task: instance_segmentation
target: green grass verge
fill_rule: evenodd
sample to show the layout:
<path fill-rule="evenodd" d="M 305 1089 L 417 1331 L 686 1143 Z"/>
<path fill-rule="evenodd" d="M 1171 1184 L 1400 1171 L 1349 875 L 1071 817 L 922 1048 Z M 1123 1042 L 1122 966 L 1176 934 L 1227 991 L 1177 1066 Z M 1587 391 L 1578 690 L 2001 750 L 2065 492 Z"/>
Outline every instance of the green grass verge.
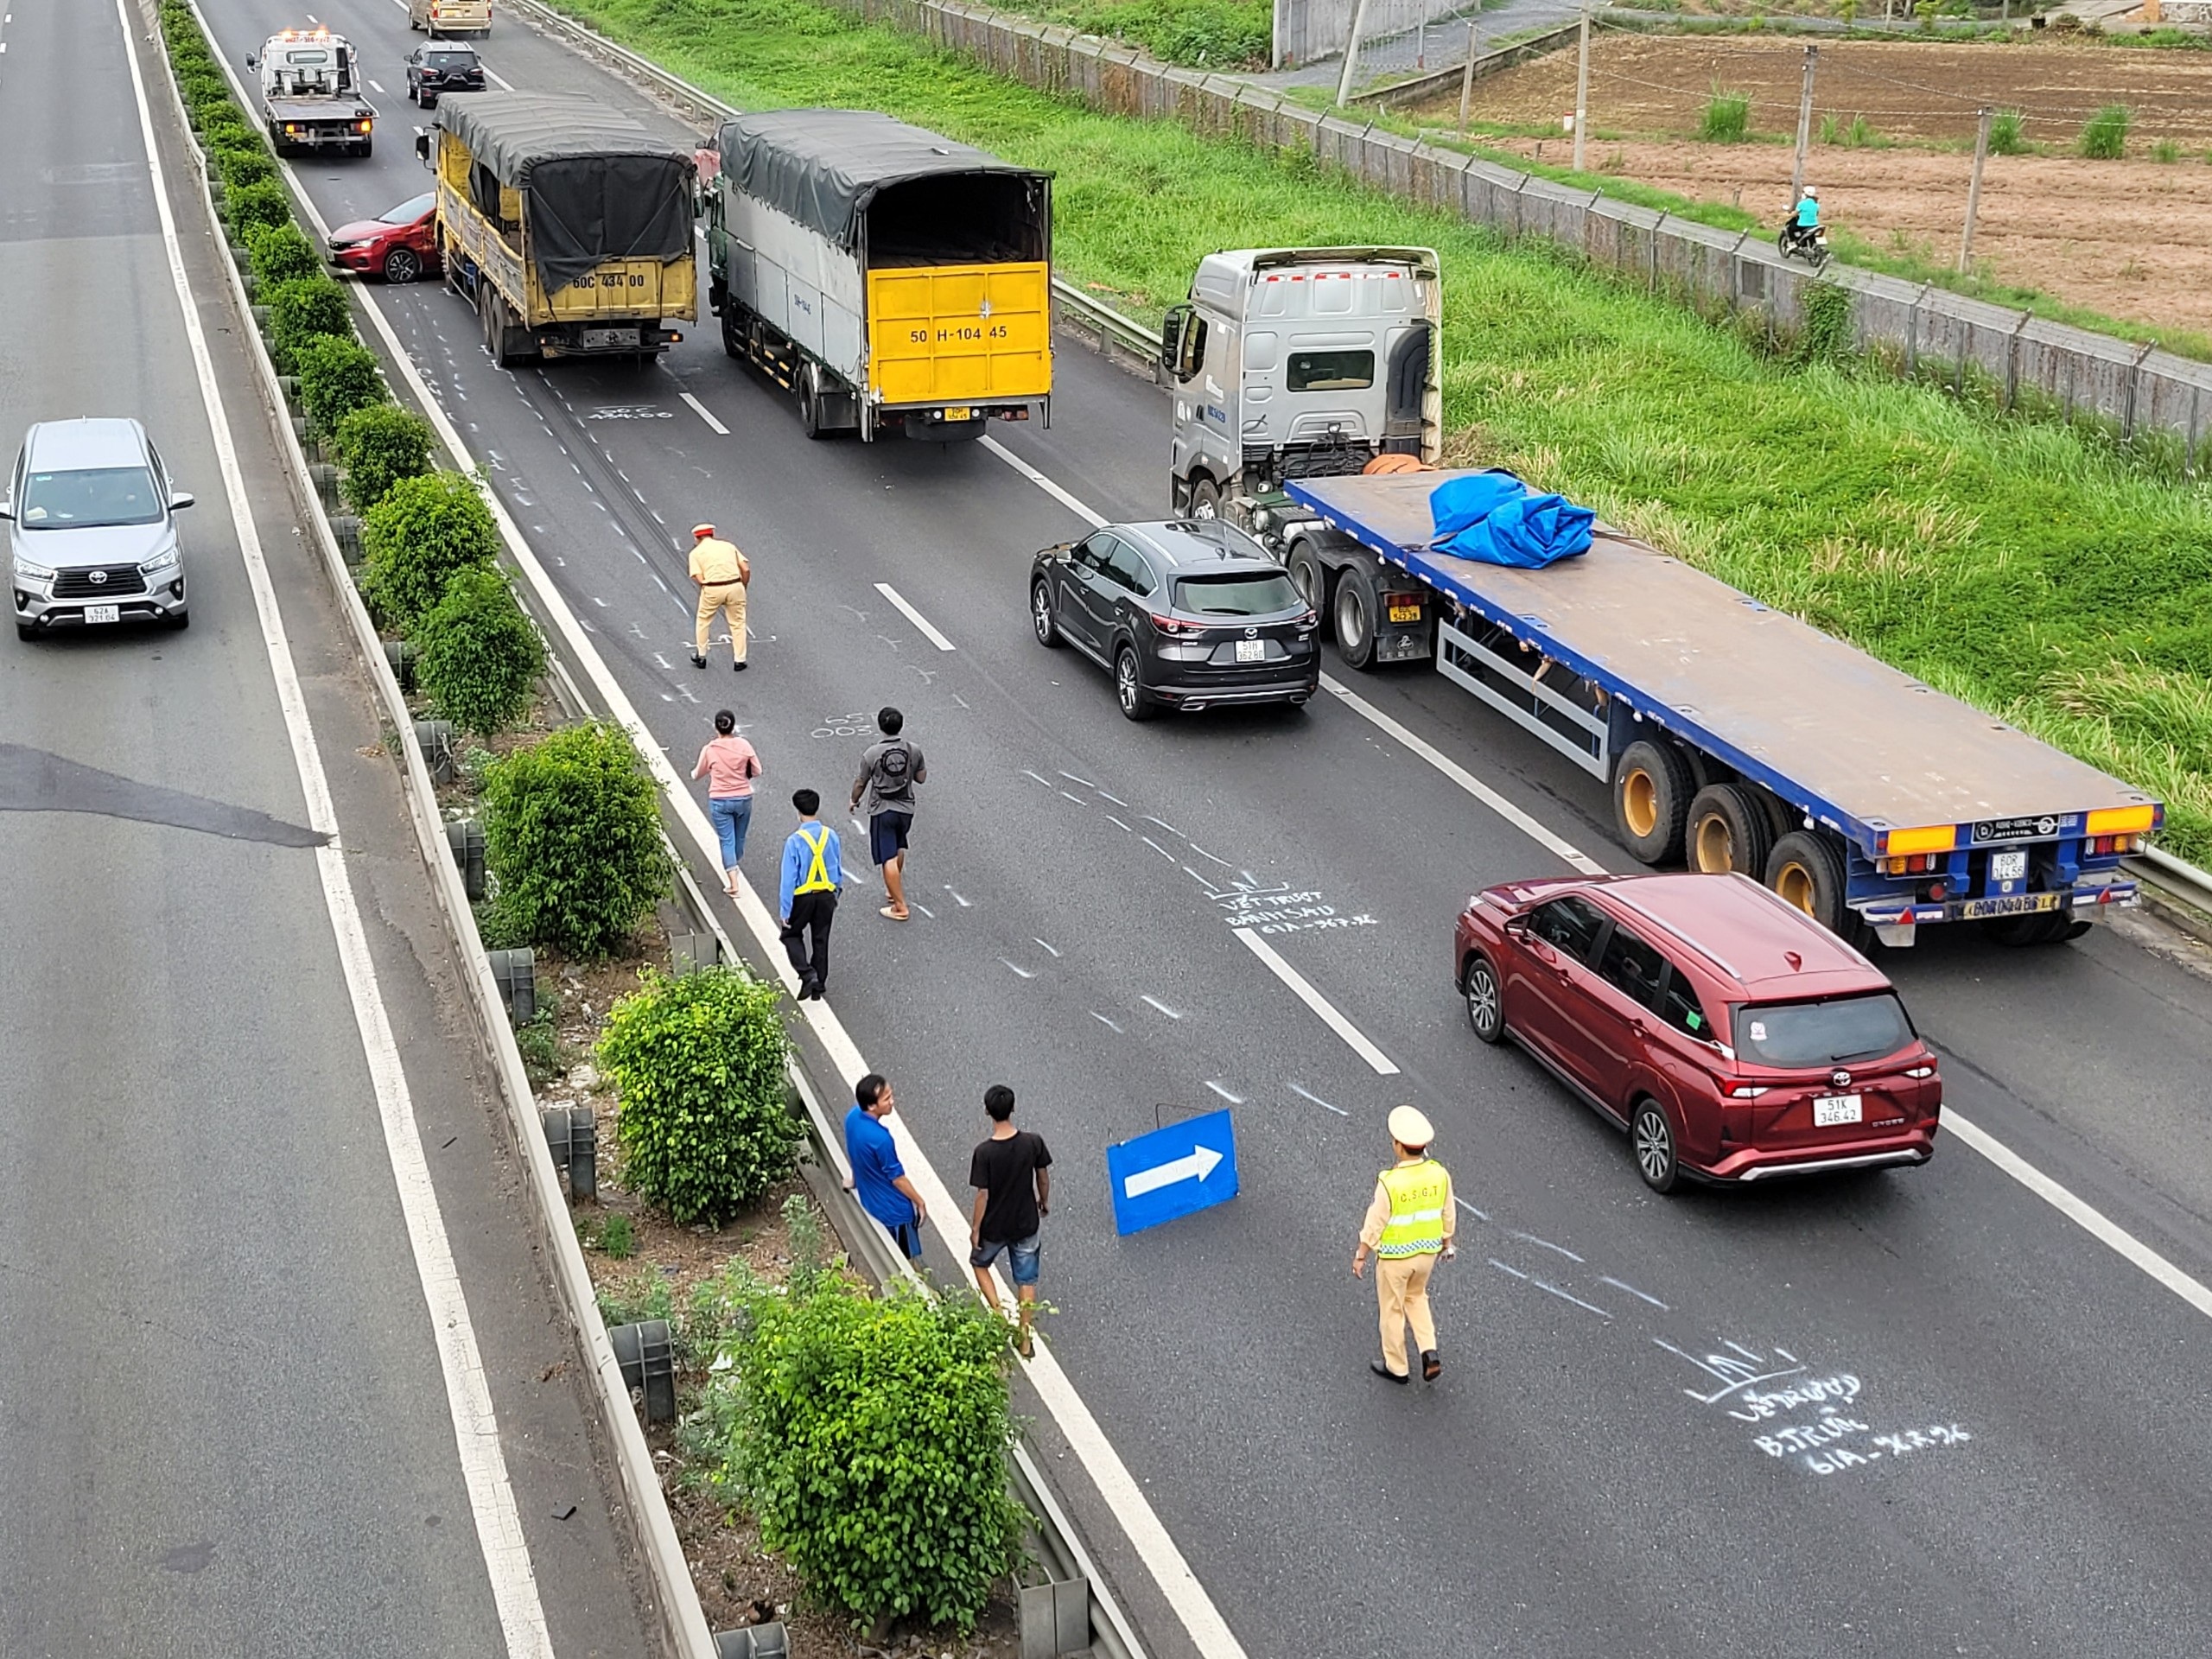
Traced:
<path fill-rule="evenodd" d="M 568 0 L 611 34 L 743 108 L 842 104 L 880 108 L 1057 174 L 1057 262 L 1063 274 L 1152 317 L 1183 294 L 1197 259 L 1222 245 L 1414 242 L 1437 247 L 1446 272 L 1446 413 L 1454 458 L 1509 466 L 1728 581 L 2161 795 L 2169 804 L 2167 844 L 2183 856 L 2212 861 L 2212 515 L 2206 497 L 2092 431 L 2003 416 L 1866 368 L 1797 362 L 1535 246 L 1508 247 L 1489 232 L 1365 190 L 1294 158 L 1198 137 L 1179 126 L 1103 116 L 1009 83 L 905 35 L 798 0 Z"/>
<path fill-rule="evenodd" d="M 1267 68 L 1271 54 L 1272 0 L 1015 0 L 1003 9 L 1035 19 L 1128 42 L 1165 61 L 1201 68 Z"/>

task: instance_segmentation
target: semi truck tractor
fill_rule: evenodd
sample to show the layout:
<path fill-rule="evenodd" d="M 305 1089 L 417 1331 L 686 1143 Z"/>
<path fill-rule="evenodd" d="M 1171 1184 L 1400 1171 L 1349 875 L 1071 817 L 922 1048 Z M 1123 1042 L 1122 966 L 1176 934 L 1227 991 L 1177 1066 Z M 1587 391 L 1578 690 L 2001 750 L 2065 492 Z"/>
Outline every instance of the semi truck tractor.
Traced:
<path fill-rule="evenodd" d="M 1436 263 L 1424 250 L 1252 250 L 1210 257 L 1164 329 L 1160 357 L 1175 394 L 1173 490 L 1179 510 L 1238 523 L 1276 552 L 1354 670 L 1422 662 L 1610 789 L 1620 842 L 1642 862 L 1747 874 L 1843 936 L 1909 945 L 1922 925 L 1973 919 L 2008 944 L 2069 939 L 2139 893 L 2122 861 L 2162 825 L 2161 802 L 1637 540 L 1597 524 L 1587 551 L 1530 569 L 1440 551 L 1433 502 L 1440 432 Z"/>
<path fill-rule="evenodd" d="M 264 124 L 272 149 L 280 156 L 303 151 L 335 152 L 365 157 L 372 154 L 376 112 L 361 94 L 358 55 L 347 41 L 323 29 L 288 29 L 267 40 L 257 54 L 247 57 L 245 66 L 257 75 Z"/>
<path fill-rule="evenodd" d="M 944 442 L 980 436 L 989 420 L 1048 419 L 1052 368 L 1050 331 L 1051 175 L 1022 168 L 871 111 L 795 110 L 742 116 L 721 128 L 707 213 L 711 309 L 720 316 L 725 348 L 791 392 L 808 436 L 855 430 L 864 441 L 901 430 L 910 437 Z"/>
<path fill-rule="evenodd" d="M 584 97 L 508 92 L 438 102 L 435 126 L 418 130 L 417 151 L 435 173 L 435 234 L 448 285 L 475 306 L 486 347 L 502 366 L 547 359 L 595 355 L 655 356 L 683 337 L 676 324 L 697 317 L 695 220 L 697 177 L 690 151 L 656 139 L 640 124 Z"/>

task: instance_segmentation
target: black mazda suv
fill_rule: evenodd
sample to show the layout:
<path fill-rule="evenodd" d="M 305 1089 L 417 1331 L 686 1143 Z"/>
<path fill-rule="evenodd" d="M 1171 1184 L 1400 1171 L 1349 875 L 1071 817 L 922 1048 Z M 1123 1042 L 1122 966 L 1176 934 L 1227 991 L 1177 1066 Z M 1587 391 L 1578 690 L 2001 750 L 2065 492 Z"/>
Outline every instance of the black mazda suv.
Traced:
<path fill-rule="evenodd" d="M 406 59 L 409 99 L 424 109 L 435 107 L 441 93 L 486 90 L 486 72 L 475 51 L 467 46 L 438 42 L 418 46 Z"/>

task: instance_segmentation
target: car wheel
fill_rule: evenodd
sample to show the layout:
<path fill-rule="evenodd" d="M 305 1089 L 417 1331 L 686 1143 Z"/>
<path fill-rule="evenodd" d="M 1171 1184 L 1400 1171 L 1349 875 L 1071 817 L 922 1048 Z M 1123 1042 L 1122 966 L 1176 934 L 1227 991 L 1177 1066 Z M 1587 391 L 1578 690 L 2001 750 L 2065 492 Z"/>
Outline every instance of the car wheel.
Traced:
<path fill-rule="evenodd" d="M 1293 546 L 1287 562 L 1288 575 L 1306 604 L 1316 612 L 1318 636 L 1324 640 L 1331 637 L 1330 589 L 1328 571 L 1307 543 L 1302 540 Z"/>
<path fill-rule="evenodd" d="M 1053 614 L 1049 582 L 1040 578 L 1033 583 L 1031 596 L 1031 612 L 1035 635 L 1039 645 L 1052 649 L 1063 642 Z"/>
<path fill-rule="evenodd" d="M 415 283 L 422 273 L 422 260 L 413 251 L 404 247 L 397 247 L 390 251 L 384 261 L 383 274 L 387 283 L 404 285 Z"/>
<path fill-rule="evenodd" d="M 1845 874 L 1841 860 L 1826 839 L 1818 832 L 1800 830 L 1781 838 L 1769 855 L 1764 881 L 1783 899 L 1840 936 L 1851 918 L 1845 902 Z"/>
<path fill-rule="evenodd" d="M 1628 849 L 1643 864 L 1657 866 L 1680 860 L 1694 788 L 1693 774 L 1682 753 L 1667 741 L 1638 740 L 1622 751 L 1613 778 L 1613 799 L 1617 826 Z"/>
<path fill-rule="evenodd" d="M 1341 574 L 1337 582 L 1334 610 L 1334 635 L 1341 656 L 1348 666 L 1363 671 L 1373 667 L 1375 601 L 1361 573 L 1349 569 Z"/>
<path fill-rule="evenodd" d="M 1189 488 L 1189 515 L 1192 519 L 1203 522 L 1217 520 L 1220 515 L 1221 492 L 1217 484 L 1209 477 L 1201 474 L 1192 480 Z"/>
<path fill-rule="evenodd" d="M 189 627 L 190 614 L 188 611 L 179 611 L 170 613 L 165 620 L 166 625 L 172 632 L 184 632 Z"/>
<path fill-rule="evenodd" d="M 1155 708 L 1141 684 L 1137 656 L 1133 647 L 1124 644 L 1115 657 L 1115 686 L 1117 703 L 1124 717 L 1135 722 L 1148 719 Z"/>
<path fill-rule="evenodd" d="M 1465 968 L 1462 983 L 1468 1022 L 1475 1035 L 1485 1044 L 1497 1045 L 1504 1037 L 1501 993 L 1495 971 L 1488 959 L 1477 953 L 1471 956 Z"/>
<path fill-rule="evenodd" d="M 1687 860 L 1694 871 L 1717 874 L 1739 872 L 1761 880 L 1774 838 L 1768 815 L 1745 791 L 1728 783 L 1711 784 L 1698 791 L 1689 804 L 1686 833 Z"/>
<path fill-rule="evenodd" d="M 1631 1118 L 1631 1145 L 1639 1175 L 1652 1191 L 1664 1195 L 1675 1187 L 1679 1173 L 1674 1131 L 1662 1107 L 1648 1096 L 1637 1102 Z"/>
<path fill-rule="evenodd" d="M 35 626 L 19 621 L 16 626 L 19 639 L 25 641 L 32 641 L 37 639 L 38 632 Z"/>

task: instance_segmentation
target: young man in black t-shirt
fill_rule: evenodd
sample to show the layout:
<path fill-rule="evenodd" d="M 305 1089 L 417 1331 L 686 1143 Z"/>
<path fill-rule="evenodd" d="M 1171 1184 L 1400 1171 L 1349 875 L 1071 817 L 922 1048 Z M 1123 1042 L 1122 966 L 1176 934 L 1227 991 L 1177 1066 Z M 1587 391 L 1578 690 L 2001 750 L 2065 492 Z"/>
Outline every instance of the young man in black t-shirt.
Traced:
<path fill-rule="evenodd" d="M 1015 1128 L 1011 1121 L 1015 1096 L 1007 1085 L 994 1084 L 984 1094 L 984 1107 L 994 1125 L 991 1135 L 977 1146 L 971 1159 L 970 1182 L 976 1192 L 971 1219 L 971 1262 L 982 1294 L 995 1313 L 1003 1311 L 990 1268 L 1002 1252 L 1007 1254 L 1019 1301 L 1018 1352 L 1026 1359 L 1033 1354 L 1031 1330 L 1039 1268 L 1041 1218 L 1048 1213 L 1051 1155 L 1041 1136 Z"/>

